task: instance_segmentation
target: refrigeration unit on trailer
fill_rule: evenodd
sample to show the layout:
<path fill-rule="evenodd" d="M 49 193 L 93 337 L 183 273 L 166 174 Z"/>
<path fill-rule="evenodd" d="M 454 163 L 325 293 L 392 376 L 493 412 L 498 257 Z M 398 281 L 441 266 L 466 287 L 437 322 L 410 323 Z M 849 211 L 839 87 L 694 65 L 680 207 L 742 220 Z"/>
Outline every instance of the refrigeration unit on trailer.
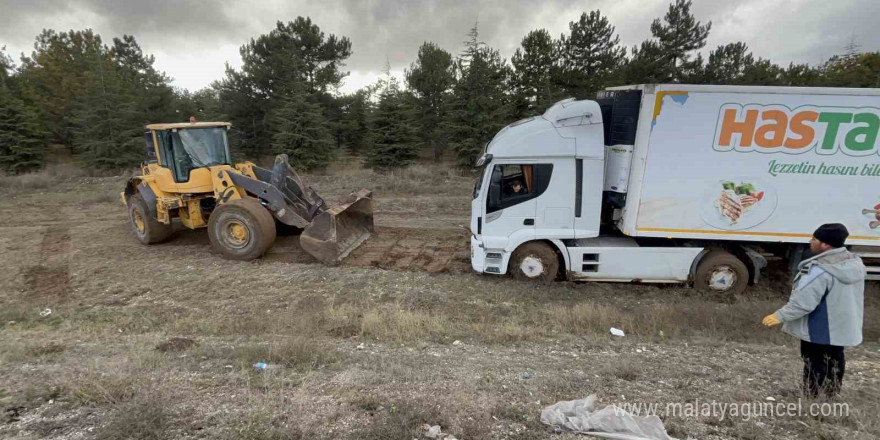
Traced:
<path fill-rule="evenodd" d="M 880 254 L 880 217 L 880 153 L 877 146 L 880 127 L 880 89 L 861 89 L 672 85 L 642 85 L 607 89 L 595 100 L 562 100 L 542 114 L 507 125 L 488 143 L 476 166 L 482 170 L 473 192 L 471 227 L 472 266 L 478 273 L 509 274 L 522 279 L 550 280 L 562 277 L 575 280 L 659 282 L 691 282 L 703 289 L 738 293 L 757 280 L 770 255 L 787 258 L 794 264 L 804 258 L 812 232 L 820 223 L 844 223 L 851 233 L 847 243 L 866 258 L 870 278 L 880 277 L 880 270 L 869 261 Z"/>

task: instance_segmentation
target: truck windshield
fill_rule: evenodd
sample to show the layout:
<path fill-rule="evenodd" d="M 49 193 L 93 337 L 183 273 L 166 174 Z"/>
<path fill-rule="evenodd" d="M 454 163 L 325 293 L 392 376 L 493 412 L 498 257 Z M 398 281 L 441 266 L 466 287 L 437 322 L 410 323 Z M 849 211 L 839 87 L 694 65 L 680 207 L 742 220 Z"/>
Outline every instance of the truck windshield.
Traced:
<path fill-rule="evenodd" d="M 186 163 L 188 169 L 205 167 L 229 163 L 229 157 L 226 129 L 222 127 L 212 127 L 210 128 L 190 128 L 178 130 L 172 134 L 172 141 L 175 156 L 180 163 Z"/>

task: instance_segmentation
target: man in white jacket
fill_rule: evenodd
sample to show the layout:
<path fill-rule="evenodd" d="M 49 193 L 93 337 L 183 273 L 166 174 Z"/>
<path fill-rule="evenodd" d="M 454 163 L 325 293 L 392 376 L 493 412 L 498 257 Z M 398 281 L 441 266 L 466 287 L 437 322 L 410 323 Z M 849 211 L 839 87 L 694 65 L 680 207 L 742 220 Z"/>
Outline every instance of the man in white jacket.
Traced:
<path fill-rule="evenodd" d="M 839 393 L 845 370 L 844 347 L 858 346 L 862 341 L 862 330 L 864 310 L 864 283 L 867 270 L 859 257 L 847 251 L 844 245 L 848 232 L 843 224 L 824 224 L 815 231 L 810 243 L 811 250 L 814 256 L 800 263 L 791 297 L 786 305 L 763 319 L 763 324 L 769 327 L 782 323 L 784 332 L 801 339 L 801 356 L 804 362 L 803 379 L 804 391 L 814 398 L 822 391 L 830 398 Z"/>

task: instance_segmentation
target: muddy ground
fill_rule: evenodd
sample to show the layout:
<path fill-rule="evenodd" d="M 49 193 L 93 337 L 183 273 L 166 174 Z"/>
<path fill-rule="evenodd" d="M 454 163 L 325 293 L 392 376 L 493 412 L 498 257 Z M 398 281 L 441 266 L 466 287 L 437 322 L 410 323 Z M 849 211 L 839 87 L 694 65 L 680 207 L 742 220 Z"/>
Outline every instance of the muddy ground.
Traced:
<path fill-rule="evenodd" d="M 225 261 L 212 253 L 205 231 L 180 231 L 167 243 L 145 248 L 132 237 L 118 195 L 124 178 L 46 177 L 47 182 L 25 187 L 0 187 L 0 323 L 4 335 L 0 343 L 0 437 L 27 439 L 155 438 L 346 439 L 424 439 L 423 424 L 435 425 L 459 439 L 576 438 L 569 434 L 557 434 L 540 423 L 540 409 L 551 403 L 597 394 L 601 403 L 718 403 L 798 402 L 800 365 L 795 340 L 759 325 L 761 317 L 783 304 L 787 295 L 778 283 L 759 286 L 741 298 L 708 297 L 683 287 L 559 283 L 539 286 L 470 273 L 466 233 L 457 226 L 467 224 L 471 178 L 441 168 L 420 167 L 392 176 L 344 169 L 308 178 L 329 199 L 366 185 L 375 191 L 378 234 L 337 268 L 320 265 L 300 250 L 295 237 L 281 237 L 265 259 L 248 263 Z M 847 351 L 846 381 L 839 402 L 847 404 L 849 415 L 729 417 L 659 414 L 673 437 L 701 439 L 867 439 L 880 437 L 880 336 L 878 288 L 868 287 L 864 345 Z M 620 339 L 607 333 L 613 325 L 628 334 Z M 255 362 L 266 362 L 266 370 L 255 370 Z"/>

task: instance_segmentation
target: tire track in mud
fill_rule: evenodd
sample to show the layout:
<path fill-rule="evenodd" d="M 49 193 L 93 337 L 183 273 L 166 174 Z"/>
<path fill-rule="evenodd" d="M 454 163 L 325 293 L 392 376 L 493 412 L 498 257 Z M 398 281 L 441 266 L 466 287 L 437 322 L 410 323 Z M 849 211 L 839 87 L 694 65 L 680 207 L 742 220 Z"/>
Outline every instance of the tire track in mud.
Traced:
<path fill-rule="evenodd" d="M 452 229 L 404 228 L 394 227 L 378 227 L 374 235 L 342 261 L 341 266 L 356 267 L 373 267 L 398 271 L 412 271 L 436 273 L 449 272 L 466 272 L 471 271 L 468 236 L 465 231 Z M 297 237 L 290 237 L 277 244 L 265 258 L 269 260 L 303 263 L 310 262 L 318 263 L 300 248 Z"/>
<path fill-rule="evenodd" d="M 68 292 L 70 286 L 69 257 L 71 250 L 69 227 L 63 226 L 51 226 L 43 233 L 43 237 L 39 250 L 39 264 L 24 269 L 24 278 L 27 289 L 32 295 L 37 297 L 62 296 Z"/>

